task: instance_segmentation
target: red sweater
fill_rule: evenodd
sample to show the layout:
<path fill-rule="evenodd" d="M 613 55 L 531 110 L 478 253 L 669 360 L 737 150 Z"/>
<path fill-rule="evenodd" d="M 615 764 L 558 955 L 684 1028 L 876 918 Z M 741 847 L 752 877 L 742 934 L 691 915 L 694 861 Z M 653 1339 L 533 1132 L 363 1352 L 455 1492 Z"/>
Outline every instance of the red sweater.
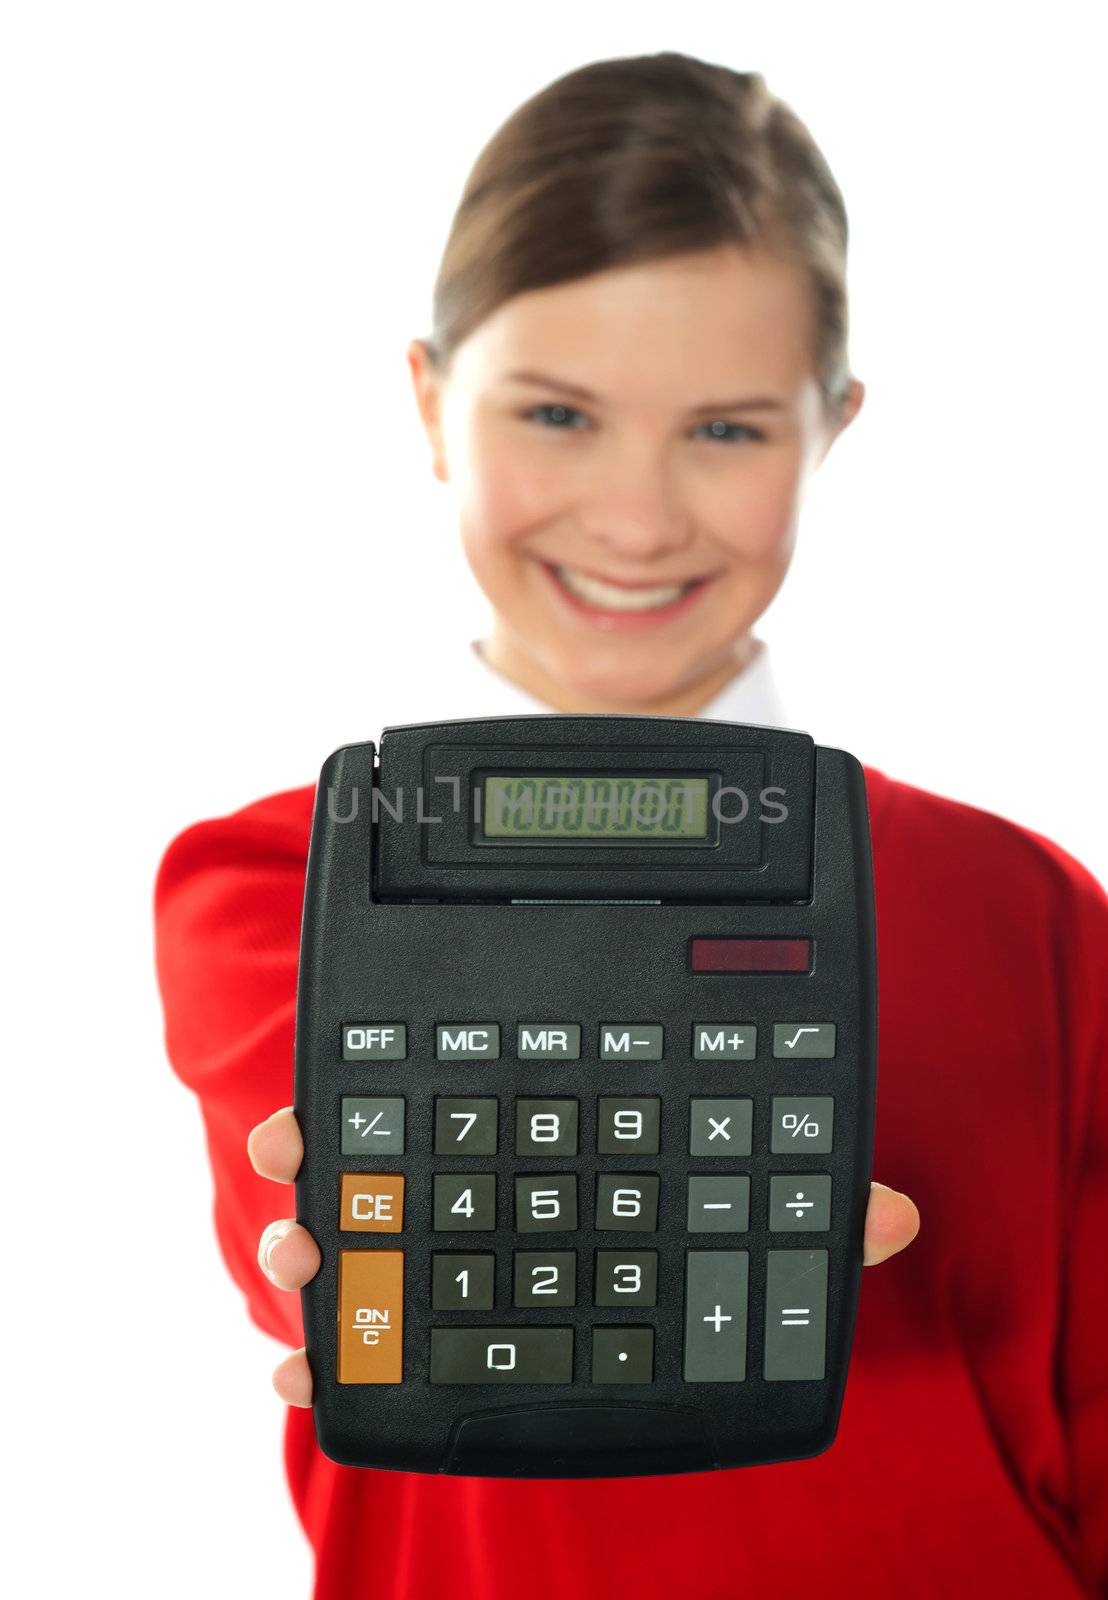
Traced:
<path fill-rule="evenodd" d="M 880 1000 L 875 1176 L 912 1196 L 923 1218 L 919 1237 L 902 1253 L 864 1274 L 852 1364 L 836 1443 L 819 1458 L 764 1467 L 639 1479 L 507 1480 L 418 1475 L 340 1467 L 317 1450 L 310 1410 L 288 1409 L 285 1458 L 293 1500 L 317 1556 L 316 1600 L 658 1600 L 817 1595 L 865 1597 L 1003 1596 L 1007 1600 L 1108 1594 L 1108 900 L 1094 878 L 1053 843 L 996 817 L 866 772 L 875 854 Z M 257 1325 L 295 1348 L 303 1343 L 299 1296 L 272 1288 L 256 1264 L 257 1239 L 269 1219 L 295 1213 L 295 1192 L 254 1175 L 244 1148 L 250 1127 L 292 1100 L 296 954 L 313 791 L 303 787 L 186 830 L 167 850 L 156 886 L 157 959 L 172 1066 L 200 1098 L 213 1163 L 218 1241 Z"/>

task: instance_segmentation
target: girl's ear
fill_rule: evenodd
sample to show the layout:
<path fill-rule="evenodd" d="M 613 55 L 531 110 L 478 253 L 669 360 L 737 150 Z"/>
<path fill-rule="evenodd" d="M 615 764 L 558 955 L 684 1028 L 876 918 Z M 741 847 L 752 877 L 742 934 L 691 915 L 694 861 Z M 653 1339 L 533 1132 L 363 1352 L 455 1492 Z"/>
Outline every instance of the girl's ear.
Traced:
<path fill-rule="evenodd" d="M 433 368 L 425 340 L 413 339 L 408 346 L 407 357 L 420 416 L 431 447 L 433 473 L 442 483 L 448 480 L 441 426 L 441 383 Z"/>
<path fill-rule="evenodd" d="M 820 452 L 818 464 L 822 463 L 835 441 L 856 417 L 862 406 L 865 396 L 865 386 L 860 380 L 853 378 L 835 415 L 828 419 L 825 427 L 823 448 Z"/>

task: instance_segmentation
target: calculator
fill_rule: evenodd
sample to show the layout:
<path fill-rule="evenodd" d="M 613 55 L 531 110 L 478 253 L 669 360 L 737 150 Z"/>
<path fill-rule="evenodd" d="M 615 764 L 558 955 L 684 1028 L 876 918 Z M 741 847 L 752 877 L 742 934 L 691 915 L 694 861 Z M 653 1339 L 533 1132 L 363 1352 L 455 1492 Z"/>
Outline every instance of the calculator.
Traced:
<path fill-rule="evenodd" d="M 835 1440 L 854 1333 L 871 1173 L 876 1083 L 876 948 L 871 856 L 863 769 L 854 757 L 797 731 L 680 717 L 540 714 L 384 727 L 380 739 L 336 750 L 320 773 L 308 860 L 298 975 L 294 1100 L 305 1148 L 296 1188 L 298 1219 L 317 1239 L 323 1264 L 301 1294 L 316 1434 L 325 1455 L 349 1466 L 479 1476 L 558 1478 L 633 1476 L 726 1469 L 816 1456 Z"/>

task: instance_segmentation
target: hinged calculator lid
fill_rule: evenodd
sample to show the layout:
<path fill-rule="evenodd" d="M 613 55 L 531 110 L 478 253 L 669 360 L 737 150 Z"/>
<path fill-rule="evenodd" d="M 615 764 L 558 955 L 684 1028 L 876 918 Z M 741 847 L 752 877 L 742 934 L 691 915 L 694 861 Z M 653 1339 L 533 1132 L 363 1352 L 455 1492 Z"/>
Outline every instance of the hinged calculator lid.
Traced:
<path fill-rule="evenodd" d="M 809 734 L 726 722 L 626 715 L 589 716 L 540 715 L 385 727 L 374 796 L 374 897 L 381 900 L 429 899 L 486 901 L 524 898 L 641 899 L 668 902 L 797 902 L 811 899 L 814 743 Z M 613 819 L 581 828 L 582 806 L 588 815 Z"/>

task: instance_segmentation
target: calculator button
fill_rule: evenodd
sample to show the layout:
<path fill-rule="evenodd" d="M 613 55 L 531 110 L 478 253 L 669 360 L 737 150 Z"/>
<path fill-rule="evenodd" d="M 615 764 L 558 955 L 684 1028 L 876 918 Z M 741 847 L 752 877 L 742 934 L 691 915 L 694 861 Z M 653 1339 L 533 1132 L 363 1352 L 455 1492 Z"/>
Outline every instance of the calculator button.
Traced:
<path fill-rule="evenodd" d="M 834 1058 L 836 1025 L 829 1022 L 816 1023 L 775 1023 L 773 1053 L 775 1058 Z"/>
<path fill-rule="evenodd" d="M 516 1104 L 516 1154 L 529 1155 L 576 1155 L 578 1151 L 578 1102 L 574 1099 L 517 1099 Z"/>
<path fill-rule="evenodd" d="M 444 1097 L 435 1098 L 434 1155 L 493 1155 L 497 1149 L 498 1105 L 496 1098 Z"/>
<path fill-rule="evenodd" d="M 739 1232 L 748 1230 L 750 1181 L 749 1175 L 702 1175 L 688 1177 L 687 1229 L 691 1232 Z"/>
<path fill-rule="evenodd" d="M 432 1328 L 430 1340 L 430 1383 L 571 1383 L 573 1374 L 573 1328 L 481 1327 L 477 1328 Z"/>
<path fill-rule="evenodd" d="M 578 1227 L 577 1212 L 577 1179 L 575 1175 L 542 1174 L 515 1177 L 516 1227 L 516 1232 L 561 1232 L 574 1230 Z"/>
<path fill-rule="evenodd" d="M 744 1382 L 746 1375 L 746 1338 L 749 1256 L 747 1251 L 706 1251 L 689 1249 L 686 1258 L 686 1307 L 683 1378 L 692 1382 Z"/>
<path fill-rule="evenodd" d="M 591 1380 L 595 1383 L 649 1383 L 653 1381 L 654 1329 L 648 1326 L 640 1327 L 622 1325 L 609 1327 L 593 1327 Z"/>
<path fill-rule="evenodd" d="M 405 1181 L 402 1174 L 364 1174 L 342 1173 L 341 1178 L 340 1211 L 339 1228 L 345 1231 L 385 1233 L 398 1233 L 402 1231 Z"/>
<path fill-rule="evenodd" d="M 690 1102 L 690 1122 L 689 1153 L 695 1156 L 716 1156 L 729 1157 L 749 1155 L 752 1149 L 753 1100 L 746 1098 L 693 1098 Z"/>
<path fill-rule="evenodd" d="M 770 1231 L 825 1231 L 831 1227 L 831 1175 L 822 1174 L 797 1174 L 770 1177 L 769 1224 Z"/>
<path fill-rule="evenodd" d="M 445 1023 L 436 1027 L 436 1059 L 441 1060 L 464 1061 L 499 1058 L 500 1050 L 500 1036 L 499 1025 L 494 1022 Z"/>
<path fill-rule="evenodd" d="M 363 1155 L 372 1157 L 381 1154 L 398 1154 L 404 1152 L 404 1123 L 405 1103 L 403 1098 L 357 1097 L 343 1097 L 341 1104 L 342 1127 L 341 1140 L 341 1153 Z"/>
<path fill-rule="evenodd" d="M 528 1307 L 547 1305 L 570 1306 L 576 1305 L 576 1251 L 518 1251 L 514 1252 L 513 1281 L 513 1306 Z"/>
<path fill-rule="evenodd" d="M 832 1150 L 834 1097 L 809 1096 L 773 1097 L 770 1151 L 775 1154 L 806 1155 L 812 1153 L 827 1153 Z"/>
<path fill-rule="evenodd" d="M 357 1023 L 344 1025 L 342 1029 L 342 1056 L 344 1061 L 387 1060 L 405 1059 L 406 1053 L 406 1025 L 402 1023 Z"/>
<path fill-rule="evenodd" d="M 579 1024 L 562 1022 L 546 1024 L 519 1024 L 517 1031 L 517 1054 L 520 1060 L 575 1060 L 580 1058 L 581 1028 Z"/>
<path fill-rule="evenodd" d="M 597 1306 L 632 1305 L 657 1305 L 657 1263 L 658 1255 L 656 1251 L 634 1251 L 596 1250 L 594 1302 Z"/>
<path fill-rule="evenodd" d="M 435 1174 L 433 1181 L 433 1228 L 437 1231 L 490 1231 L 496 1228 L 496 1174 Z"/>
<path fill-rule="evenodd" d="M 693 1023 L 693 1057 L 698 1060 L 752 1060 L 756 1057 L 757 1029 L 755 1025 L 747 1023 L 721 1022 L 717 1023 Z"/>
<path fill-rule="evenodd" d="M 402 1379 L 404 1252 L 397 1250 L 366 1249 L 339 1251 L 339 1327 L 337 1379 L 339 1383 L 400 1383 Z"/>
<path fill-rule="evenodd" d="M 639 1023 L 611 1023 L 600 1025 L 599 1059 L 610 1061 L 643 1060 L 657 1060 L 662 1058 L 663 1044 L 663 1028 L 659 1025 L 650 1025 Z"/>
<path fill-rule="evenodd" d="M 459 1252 L 434 1252 L 432 1256 L 432 1310 L 447 1310 L 492 1309 L 494 1305 L 495 1259 L 494 1254 L 466 1254 Z"/>
<path fill-rule="evenodd" d="M 600 1173 L 597 1178 L 596 1213 L 595 1227 L 599 1230 L 655 1231 L 657 1227 L 659 1177 L 655 1174 Z"/>
<path fill-rule="evenodd" d="M 660 1097 L 600 1097 L 598 1104 L 597 1151 L 602 1154 L 657 1154 L 659 1149 Z"/>
<path fill-rule="evenodd" d="M 822 1379 L 825 1375 L 825 1353 L 828 1252 L 824 1250 L 770 1250 L 767 1255 L 766 1319 L 764 1349 L 764 1377 L 768 1380 Z"/>

